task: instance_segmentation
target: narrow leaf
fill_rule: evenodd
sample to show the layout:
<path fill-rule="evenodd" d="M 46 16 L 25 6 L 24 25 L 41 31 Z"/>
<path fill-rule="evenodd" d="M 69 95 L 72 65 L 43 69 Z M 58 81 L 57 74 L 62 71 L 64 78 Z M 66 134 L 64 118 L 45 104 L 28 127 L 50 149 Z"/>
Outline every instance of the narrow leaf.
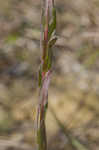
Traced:
<path fill-rule="evenodd" d="M 56 28 L 56 11 L 54 7 L 53 9 L 52 12 L 53 10 L 52 14 L 53 18 L 52 16 L 52 22 L 49 26 L 48 38 L 49 40 L 52 34 Z"/>

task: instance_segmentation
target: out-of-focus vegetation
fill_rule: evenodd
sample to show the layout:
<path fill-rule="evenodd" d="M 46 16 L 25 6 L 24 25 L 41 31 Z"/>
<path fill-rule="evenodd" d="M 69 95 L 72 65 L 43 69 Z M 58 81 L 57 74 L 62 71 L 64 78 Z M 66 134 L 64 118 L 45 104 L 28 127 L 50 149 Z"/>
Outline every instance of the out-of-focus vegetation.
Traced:
<path fill-rule="evenodd" d="M 74 1 L 62 0 L 56 0 L 57 14 L 57 31 L 59 38 L 54 49 L 54 70 L 49 95 L 49 108 L 46 120 L 48 139 L 48 148 L 52 150 L 66 150 L 64 149 L 73 150 L 98 150 L 99 148 L 99 73 L 99 4 L 98 0 L 78 0 Z M 0 150 L 28 150 L 35 149 L 34 127 L 34 123 L 36 111 L 35 112 L 38 97 L 37 86 L 37 74 L 40 61 L 40 51 L 39 47 L 40 33 L 40 0 L 10 0 L 4 1 L 0 0 Z"/>

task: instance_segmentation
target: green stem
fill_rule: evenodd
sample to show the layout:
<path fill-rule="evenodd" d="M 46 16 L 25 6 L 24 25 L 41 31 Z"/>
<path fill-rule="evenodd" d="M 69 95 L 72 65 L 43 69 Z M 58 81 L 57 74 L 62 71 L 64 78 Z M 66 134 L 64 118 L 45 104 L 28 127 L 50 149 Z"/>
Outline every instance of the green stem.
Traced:
<path fill-rule="evenodd" d="M 41 24 L 41 31 L 40 48 L 42 53 L 40 69 L 39 70 L 39 86 L 40 92 L 39 97 L 39 101 L 37 113 L 37 136 L 38 150 L 47 150 L 47 141 L 46 132 L 45 119 L 48 103 L 48 88 L 50 80 L 50 76 L 52 68 L 52 46 L 55 44 L 56 40 L 55 34 L 56 26 L 56 14 L 54 4 L 54 0 L 42 0 L 42 7 Z"/>

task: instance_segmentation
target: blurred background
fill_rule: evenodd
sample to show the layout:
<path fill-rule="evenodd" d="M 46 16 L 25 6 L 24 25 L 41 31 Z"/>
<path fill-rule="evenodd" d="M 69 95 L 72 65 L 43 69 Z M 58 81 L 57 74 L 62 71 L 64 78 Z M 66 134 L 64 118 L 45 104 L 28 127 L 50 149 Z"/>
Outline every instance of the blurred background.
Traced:
<path fill-rule="evenodd" d="M 54 70 L 49 91 L 49 107 L 46 119 L 48 146 L 48 150 L 99 150 L 99 0 L 56 0 L 57 16 L 57 34 L 59 38 L 53 50 L 54 52 Z M 40 51 L 39 47 L 40 33 L 40 14 L 41 0 L 0 0 L 0 150 L 35 150 L 34 122 L 36 114 L 36 109 L 38 97 L 37 82 L 37 73 L 40 62 Z"/>

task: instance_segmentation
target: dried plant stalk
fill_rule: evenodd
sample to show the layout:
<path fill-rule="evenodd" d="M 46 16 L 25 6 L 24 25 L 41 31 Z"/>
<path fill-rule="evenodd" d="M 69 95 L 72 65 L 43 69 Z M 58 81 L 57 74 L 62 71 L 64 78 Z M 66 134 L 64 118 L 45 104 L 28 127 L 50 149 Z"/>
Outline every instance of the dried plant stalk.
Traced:
<path fill-rule="evenodd" d="M 39 70 L 38 81 L 40 91 L 39 92 L 39 102 L 37 110 L 37 136 L 38 150 L 47 150 L 47 142 L 46 131 L 45 120 L 46 112 L 48 105 L 48 89 L 50 81 L 50 79 L 52 71 L 52 55 L 53 53 L 52 48 L 54 45 L 57 39 L 56 35 L 55 37 L 56 27 L 56 12 L 54 4 L 54 0 L 42 0 L 42 9 L 41 26 L 41 34 L 40 47 L 42 54 L 41 58 L 41 62 Z"/>

